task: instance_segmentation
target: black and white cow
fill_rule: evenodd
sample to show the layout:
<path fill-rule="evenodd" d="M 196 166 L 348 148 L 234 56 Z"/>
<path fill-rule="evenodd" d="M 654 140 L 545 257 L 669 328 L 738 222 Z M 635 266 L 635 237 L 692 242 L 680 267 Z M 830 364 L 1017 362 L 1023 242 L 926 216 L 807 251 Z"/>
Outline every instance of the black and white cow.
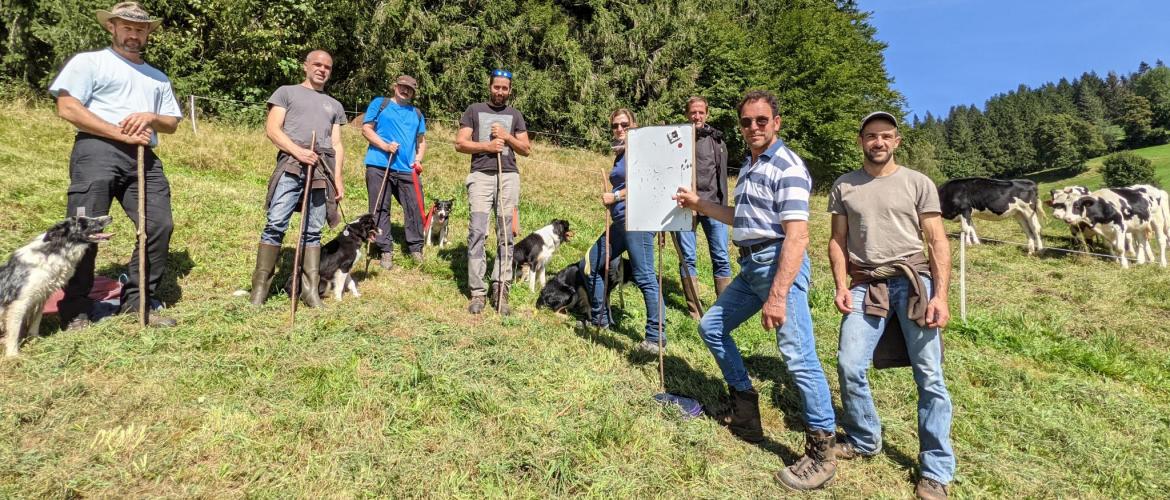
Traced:
<path fill-rule="evenodd" d="M 1089 194 L 1090 190 L 1083 186 L 1069 186 L 1064 188 L 1050 190 L 1051 199 L 1045 203 L 1051 208 L 1054 217 L 1068 223 L 1074 243 L 1080 243 L 1082 251 L 1089 252 L 1088 243 L 1093 234 L 1089 225 L 1085 222 L 1077 221 L 1073 218 L 1068 217 L 1073 203 L 1081 197 Z M 1075 222 L 1069 222 L 1072 218 Z"/>
<path fill-rule="evenodd" d="M 1168 237 L 1167 212 L 1162 205 L 1163 196 L 1129 188 L 1108 188 L 1092 192 L 1075 200 L 1069 210 L 1063 213 L 1063 220 L 1070 224 L 1085 224 L 1096 234 L 1102 237 L 1111 246 L 1111 250 L 1123 269 L 1129 267 L 1127 247 L 1133 249 L 1138 265 L 1154 260 L 1148 236 L 1153 234 L 1160 250 L 1159 265 L 1166 268 L 1166 250 Z"/>
<path fill-rule="evenodd" d="M 979 244 L 980 240 L 975 232 L 972 217 L 987 220 L 1001 220 L 1011 217 L 1015 218 L 1024 231 L 1028 241 L 1028 254 L 1043 249 L 1040 216 L 1044 214 L 1039 204 L 1038 187 L 1033 181 L 1024 179 L 1012 180 L 1000 180 L 987 178 L 971 177 L 950 180 L 939 187 L 939 196 L 943 218 L 951 220 L 959 220 L 962 225 L 962 236 L 967 244 Z"/>

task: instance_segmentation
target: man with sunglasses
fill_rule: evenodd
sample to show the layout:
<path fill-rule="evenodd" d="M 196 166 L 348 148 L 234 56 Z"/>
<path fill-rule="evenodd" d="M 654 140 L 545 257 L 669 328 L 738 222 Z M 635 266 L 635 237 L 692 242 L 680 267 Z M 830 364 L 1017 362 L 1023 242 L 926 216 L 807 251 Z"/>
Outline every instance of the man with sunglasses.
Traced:
<path fill-rule="evenodd" d="M 468 283 L 471 295 L 467 311 L 479 315 L 485 307 L 485 298 L 488 294 L 484 281 L 486 266 L 485 244 L 490 215 L 494 207 L 499 217 L 497 231 L 501 237 L 497 243 L 497 258 L 492 270 L 490 295 L 498 310 L 505 315 L 510 313 L 507 301 L 513 271 L 510 261 L 501 263 L 502 258 L 509 256 L 513 237 L 511 230 L 512 217 L 520 196 L 520 178 L 515 154 L 529 156 L 531 148 L 523 115 L 508 103 L 512 90 L 512 72 L 498 69 L 492 72 L 489 79 L 489 100 L 471 105 L 462 115 L 454 146 L 459 153 L 471 154 L 471 171 L 465 181 L 469 199 L 470 217 L 468 240 Z"/>
<path fill-rule="evenodd" d="M 775 97 L 766 91 L 748 92 L 738 106 L 741 131 L 751 153 L 740 172 L 734 196 L 734 208 L 707 201 L 684 185 L 674 197 L 679 205 L 733 226 L 731 239 L 739 251 L 740 272 L 700 320 L 700 334 L 716 360 L 729 387 L 733 408 L 722 420 L 736 436 L 753 443 L 764 440 L 758 398 L 731 332 L 758 311 L 762 311 L 763 328 L 776 331 L 778 348 L 800 396 L 806 428 L 805 454 L 795 464 L 780 470 L 775 478 L 789 489 L 808 490 L 822 487 L 834 477 L 836 470 L 834 447 L 835 418 L 828 384 L 816 352 L 808 294 L 810 282 L 810 264 L 806 251 L 808 240 L 809 196 L 813 185 L 804 161 L 776 136 L 782 125 Z"/>
<path fill-rule="evenodd" d="M 921 476 L 914 491 L 919 498 L 947 498 L 947 485 L 953 478 L 955 459 L 949 438 L 953 406 L 943 377 L 941 330 L 949 320 L 947 297 L 951 260 L 936 187 L 926 175 L 897 164 L 893 156 L 901 141 L 896 118 L 887 112 L 874 112 L 862 119 L 857 142 L 864 152 L 862 168 L 838 177 L 830 192 L 828 208 L 832 216 L 829 256 L 836 288 L 835 305 L 844 316 L 840 328 L 838 366 L 843 411 L 841 424 L 846 434 L 836 446 L 836 456 L 844 460 L 879 454 L 882 442 L 880 422 L 866 376 L 872 360 L 877 367 L 911 366 L 918 391 L 918 432 L 920 447 Z M 929 246 L 929 258 L 923 253 Z"/>
<path fill-rule="evenodd" d="M 416 262 L 422 260 L 423 238 L 423 215 L 421 211 L 422 200 L 417 199 L 417 193 L 421 193 L 421 184 L 416 191 L 414 183 L 422 169 L 421 165 L 426 149 L 425 133 L 426 125 L 424 116 L 412 102 L 417 90 L 417 81 L 409 75 L 401 75 L 396 79 L 393 98 L 377 97 L 371 101 L 364 115 L 362 132 L 369 144 L 365 159 L 367 187 L 370 213 L 375 214 L 375 220 L 381 232 L 375 243 L 381 253 L 379 264 L 388 271 L 393 266 L 391 258 L 394 246 L 389 215 L 390 198 L 397 199 L 403 211 L 405 241 L 411 256 Z M 378 193 L 382 193 L 382 198 L 378 201 Z"/>

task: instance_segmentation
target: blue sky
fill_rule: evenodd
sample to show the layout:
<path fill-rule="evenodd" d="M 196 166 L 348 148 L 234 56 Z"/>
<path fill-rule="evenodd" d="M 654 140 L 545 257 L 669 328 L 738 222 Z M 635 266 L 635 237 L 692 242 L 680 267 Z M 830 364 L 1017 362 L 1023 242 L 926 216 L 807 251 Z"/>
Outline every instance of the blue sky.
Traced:
<path fill-rule="evenodd" d="M 1013 90 L 1022 83 L 1033 87 L 1065 76 L 1071 80 L 1090 70 L 1104 77 L 1111 69 L 1121 74 L 1135 71 L 1142 59 L 1153 65 L 1158 58 L 1170 65 L 1170 0 L 1064 0 L 858 0 L 861 9 L 872 13 L 871 24 L 877 28 L 877 38 L 889 45 L 885 52 L 887 70 L 894 79 L 894 87 L 906 97 L 908 118 L 916 113 L 921 117 L 929 110 L 932 114 L 945 116 L 951 106 L 974 104 L 981 108 L 986 100 L 996 94 Z"/>

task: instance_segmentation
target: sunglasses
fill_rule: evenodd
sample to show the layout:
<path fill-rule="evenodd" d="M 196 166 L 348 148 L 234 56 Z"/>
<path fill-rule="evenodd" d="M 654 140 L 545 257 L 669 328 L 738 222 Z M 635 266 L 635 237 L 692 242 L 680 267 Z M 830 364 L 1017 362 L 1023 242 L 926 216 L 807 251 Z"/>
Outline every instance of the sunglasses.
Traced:
<path fill-rule="evenodd" d="M 630 127 L 630 123 L 628 122 L 616 122 L 611 124 L 611 129 L 614 130 L 625 129 L 629 129 Z"/>
<path fill-rule="evenodd" d="M 771 117 L 760 116 L 753 118 L 747 117 L 740 118 L 739 123 L 741 128 L 750 129 L 753 123 L 759 128 L 765 128 L 769 124 L 772 119 Z"/>

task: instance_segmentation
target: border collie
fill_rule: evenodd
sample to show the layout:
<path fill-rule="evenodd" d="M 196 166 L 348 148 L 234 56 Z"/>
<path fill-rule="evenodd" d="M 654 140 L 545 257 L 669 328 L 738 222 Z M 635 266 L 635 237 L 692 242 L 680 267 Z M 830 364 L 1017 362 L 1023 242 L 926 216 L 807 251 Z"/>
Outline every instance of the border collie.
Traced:
<path fill-rule="evenodd" d="M 560 219 L 554 219 L 547 225 L 530 234 L 518 242 L 513 248 L 513 270 L 520 269 L 520 281 L 527 277 L 531 291 L 536 292 L 536 281 L 543 288 L 547 282 L 546 273 L 546 267 L 553 254 L 559 247 L 563 243 L 570 240 L 573 234 L 567 221 Z"/>
<path fill-rule="evenodd" d="M 585 288 L 586 276 L 584 272 L 583 260 L 567 266 L 555 275 L 541 290 L 536 304 L 538 308 L 546 308 L 558 313 L 569 311 L 588 314 L 590 305 L 589 297 Z M 632 282 L 633 276 L 632 266 L 629 260 L 619 256 L 610 262 L 609 275 L 609 287 L 607 297 L 622 284 Z"/>
<path fill-rule="evenodd" d="M 6 264 L 0 268 L 0 331 L 6 337 L 5 354 L 10 357 L 18 355 L 20 336 L 38 337 L 44 303 L 52 293 L 63 286 L 73 275 L 79 262 L 91 244 L 110 239 L 110 235 L 101 231 L 112 221 L 110 215 L 93 218 L 78 216 L 68 218 L 58 223 L 23 247 L 15 251 Z"/>
<path fill-rule="evenodd" d="M 319 268 L 320 282 L 318 293 L 322 299 L 332 290 L 335 301 L 341 301 L 344 292 L 347 288 L 355 298 L 361 296 L 351 274 L 354 264 L 360 259 L 362 245 L 375 240 L 382 232 L 377 228 L 374 218 L 371 214 L 366 214 L 345 225 L 341 233 L 322 247 Z M 292 275 L 285 283 L 285 291 L 291 294 Z"/>
<path fill-rule="evenodd" d="M 432 235 L 437 233 L 438 241 L 434 244 L 441 248 L 446 247 L 448 240 L 448 224 L 455 199 L 449 199 L 447 200 L 435 200 L 433 205 L 424 224 L 426 228 L 426 237 L 424 241 L 424 246 L 431 246 L 433 239 Z"/>

